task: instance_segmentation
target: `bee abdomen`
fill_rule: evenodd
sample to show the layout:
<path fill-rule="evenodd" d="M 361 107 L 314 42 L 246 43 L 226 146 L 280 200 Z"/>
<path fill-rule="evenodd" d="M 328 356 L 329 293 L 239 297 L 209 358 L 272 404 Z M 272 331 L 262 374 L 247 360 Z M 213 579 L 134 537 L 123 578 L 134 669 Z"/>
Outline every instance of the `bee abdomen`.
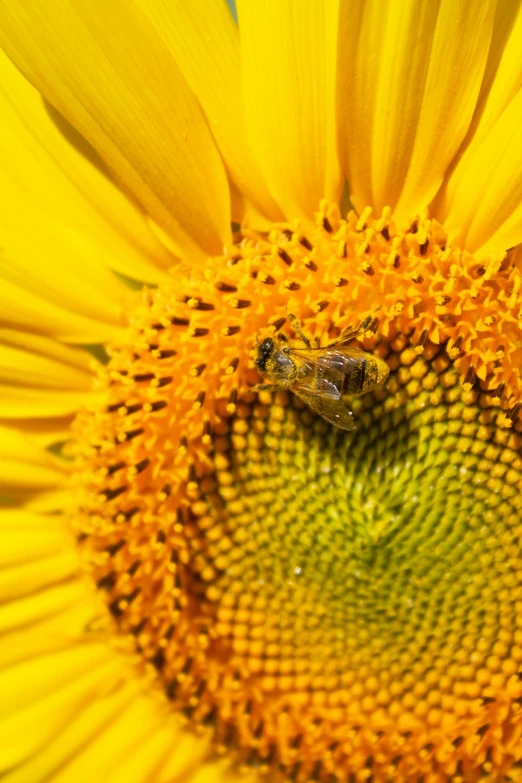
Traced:
<path fill-rule="evenodd" d="M 345 376 L 343 386 L 343 394 L 354 396 L 366 394 L 385 381 L 389 373 L 389 369 L 384 361 L 370 354 L 364 354 L 353 365 Z"/>
<path fill-rule="evenodd" d="M 368 378 L 368 359 L 362 355 L 359 360 L 352 365 L 344 378 L 342 393 L 348 395 L 358 395 L 364 393 L 364 388 Z"/>

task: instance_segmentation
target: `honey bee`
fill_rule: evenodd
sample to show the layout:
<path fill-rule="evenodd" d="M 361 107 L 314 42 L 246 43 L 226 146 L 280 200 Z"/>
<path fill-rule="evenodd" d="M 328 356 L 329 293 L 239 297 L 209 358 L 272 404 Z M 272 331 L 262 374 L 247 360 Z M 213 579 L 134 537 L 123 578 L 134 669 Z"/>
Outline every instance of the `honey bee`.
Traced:
<path fill-rule="evenodd" d="M 254 391 L 281 389 L 292 391 L 326 420 L 344 430 L 355 430 L 354 415 L 343 402 L 342 396 L 360 396 L 372 391 L 387 380 L 389 368 L 383 360 L 355 347 L 348 347 L 347 343 L 366 331 L 372 322 L 371 316 L 361 323 L 359 327 L 344 332 L 329 345 L 314 347 L 306 336 L 297 318 L 290 314 L 289 319 L 300 340 L 291 341 L 282 333 L 275 338 L 269 337 L 257 341 L 253 357 L 256 368 L 269 383 L 255 386 Z"/>

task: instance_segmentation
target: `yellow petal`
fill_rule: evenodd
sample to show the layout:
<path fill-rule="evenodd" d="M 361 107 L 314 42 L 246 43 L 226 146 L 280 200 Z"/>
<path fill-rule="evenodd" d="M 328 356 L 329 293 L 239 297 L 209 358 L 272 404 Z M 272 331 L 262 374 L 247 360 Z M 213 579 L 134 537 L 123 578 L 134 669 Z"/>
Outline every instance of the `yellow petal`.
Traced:
<path fill-rule="evenodd" d="M 41 692 L 47 677 L 52 675 L 62 662 L 53 655 L 43 659 L 34 679 L 39 690 L 27 704 L 25 708 L 13 709 L 0 723 L 0 771 L 7 770 L 24 761 L 45 747 L 65 730 L 73 718 L 99 695 L 101 690 L 109 684 L 118 681 L 118 667 L 122 665 L 108 654 L 107 648 L 101 645 L 91 645 L 90 649 L 91 655 L 85 657 L 83 661 L 76 661 L 78 668 L 74 673 L 68 671 L 68 676 L 62 679 L 61 686 L 42 699 Z M 20 686 L 21 695 L 28 689 L 23 682 Z M 23 676 L 23 672 L 17 671 L 17 677 Z M 39 781 L 40 777 L 34 777 L 33 781 Z M 66 664 L 65 669 L 71 670 Z"/>
<path fill-rule="evenodd" d="M 145 783 L 166 767 L 172 768 L 172 756 L 181 775 L 199 763 L 208 748 L 208 741 L 180 731 L 171 713 L 155 699 L 141 693 L 148 683 L 128 668 L 129 683 L 121 681 L 125 663 L 106 643 L 110 632 L 105 612 L 97 619 L 101 607 L 89 584 L 76 578 L 64 584 L 36 587 L 41 564 L 39 560 L 21 568 L 0 570 L 0 730 L 4 732 L 4 740 L 0 739 L 0 770 L 18 764 L 4 779 L 12 783 L 42 780 L 42 775 L 53 774 L 53 781 L 76 783 L 87 775 L 108 782 Z M 41 542 L 28 544 L 32 554 L 46 554 L 50 544 L 41 535 L 63 532 L 64 520 L 57 517 L 32 514 L 20 509 L 0 512 L 0 552 L 11 536 L 10 551 L 28 554 L 27 536 L 38 534 Z M 12 601 L 2 582 L 2 575 L 17 570 L 31 585 L 29 596 Z M 49 559 L 49 576 L 57 582 L 62 576 Z M 26 540 L 13 537 L 15 530 L 26 536 Z M 69 540 L 68 553 L 78 559 Z M 29 729 L 32 737 L 24 742 L 25 734 Z"/>
<path fill-rule="evenodd" d="M 485 66 L 492 31 L 495 3 L 489 0 L 474 5 L 472 13 L 468 0 L 340 0 L 340 16 L 338 62 L 339 74 L 337 91 L 339 136 L 342 166 L 349 180 L 352 201 L 359 210 L 370 204 L 378 214 L 384 206 L 390 206 L 398 220 L 404 223 L 431 201 L 442 181 L 445 172 L 468 129 L 475 106 Z"/>
<path fill-rule="evenodd" d="M 67 650 L 98 639 L 94 632 L 93 619 L 101 610 L 92 585 L 88 581 L 76 576 L 80 569 L 80 560 L 65 518 L 60 515 L 38 515 L 22 509 L 2 509 L 0 516 L 0 670 L 55 652 Z M 67 559 L 70 564 L 66 572 L 61 566 Z M 19 587 L 13 591 L 14 585 Z"/>
<path fill-rule="evenodd" d="M 50 106 L 45 104 L 39 94 L 18 71 L 4 54 L 0 52 L 0 104 L 3 120 L 1 168 L 3 188 L 7 190 L 8 206 L 13 210 L 20 208 L 28 225 L 32 222 L 31 208 L 44 206 L 57 229 L 57 220 L 67 224 L 67 232 L 56 230 L 57 256 L 65 241 L 64 262 L 71 265 L 77 260 L 67 255 L 67 239 L 76 235 L 87 249 L 85 263 L 99 267 L 109 267 L 135 278 L 158 283 L 166 276 L 158 266 L 172 266 L 172 257 L 152 234 L 143 215 L 123 194 L 103 171 L 94 151 L 72 126 Z M 37 257 L 38 236 L 33 232 L 35 261 Z M 101 283 L 107 273 L 99 275 Z"/>
<path fill-rule="evenodd" d="M 131 685 L 117 689 L 101 698 L 83 701 L 72 711 L 68 720 L 60 728 L 58 732 L 51 733 L 47 740 L 38 747 L 35 755 L 25 752 L 21 765 L 8 772 L 4 779 L 5 783 L 39 783 L 44 780 L 54 781 L 53 774 L 59 769 L 94 737 L 112 723 L 134 695 Z M 80 777 L 76 783 L 84 783 Z"/>
<path fill-rule="evenodd" d="M 71 541 L 67 542 L 66 536 L 62 530 L 44 530 L 32 531 L 13 529 L 6 534 L 3 528 L 4 522 L 3 516 L 7 511 L 0 510 L 0 532 L 2 544 L 0 551 L 0 567 L 13 567 L 19 564 L 46 558 L 61 552 L 67 543 L 71 546 Z"/>
<path fill-rule="evenodd" d="M 90 600 L 79 601 L 65 611 L 56 611 L 50 616 L 32 624 L 14 631 L 10 631 L 9 635 L 3 638 L 0 644 L 0 669 L 40 656 L 46 655 L 66 649 L 73 643 L 85 638 L 85 631 L 92 619 L 92 613 L 93 609 L 91 596 Z"/>
<path fill-rule="evenodd" d="M 23 432 L 24 437 L 34 444 L 39 449 L 46 449 L 54 444 L 63 443 L 70 438 L 71 415 L 66 416 L 47 418 L 22 418 L 20 419 L 9 417 L 8 422 L 4 421 L 9 426 L 19 431 Z"/>
<path fill-rule="evenodd" d="M 25 492 L 13 493 L 16 497 L 17 494 L 23 501 L 26 508 L 37 513 L 74 513 L 76 509 L 76 501 L 75 494 L 66 488 L 64 489 L 55 489 L 40 491 L 37 493 L 26 490 Z"/>
<path fill-rule="evenodd" d="M 108 651 L 104 644 L 75 644 L 65 650 L 19 663 L 0 672 L 0 690 L 2 697 L 0 704 L 0 721 L 8 716 L 13 715 L 59 689 L 73 678 L 79 677 L 98 663 L 107 659 Z"/>
<path fill-rule="evenodd" d="M 0 572 L 0 596 L 3 601 L 22 597 L 42 590 L 49 586 L 71 578 L 78 572 L 78 557 L 71 543 L 70 547 L 39 560 L 3 568 Z"/>
<path fill-rule="evenodd" d="M 107 783 L 146 783 L 152 780 L 156 780 L 157 771 L 161 768 L 166 757 L 178 750 L 174 750 L 177 733 L 171 721 L 165 726 L 158 726 L 154 728 L 149 736 L 140 736 L 139 740 L 134 747 L 130 749 L 126 757 L 117 766 L 116 770 L 106 778 Z"/>
<path fill-rule="evenodd" d="M 56 1 L 53 5 L 2 0 L 0 42 L 8 55 L 35 87 L 81 132 L 100 154 L 117 177 L 137 198 L 148 212 L 183 248 L 201 258 L 207 253 L 218 253 L 230 236 L 228 184 L 224 168 L 200 108 L 169 51 L 142 12 L 129 0 L 113 0 L 110 4 L 102 0 Z"/>
<path fill-rule="evenodd" d="M 0 583 L 4 573 L 9 575 L 8 580 L 11 584 L 19 577 L 15 577 L 17 566 L 33 564 L 37 561 L 45 561 L 43 568 L 54 558 L 73 549 L 73 538 L 71 533 L 67 528 L 64 517 L 57 515 L 38 515 L 19 508 L 0 509 L 0 570 Z M 77 559 L 75 569 L 80 565 Z M 4 596 L 0 594 L 0 601 Z M 56 582 L 60 581 L 57 576 Z"/>
<path fill-rule="evenodd" d="M 94 361 L 86 351 L 74 349 L 41 336 L 4 329 L 0 329 L 0 417 L 6 418 L 37 417 L 57 417 L 73 414 L 83 405 L 94 399 L 91 389 L 93 381 L 93 374 L 90 366 Z"/>
<path fill-rule="evenodd" d="M 96 318 L 76 313 L 69 309 L 71 305 L 71 290 L 65 287 L 61 291 L 55 287 L 39 288 L 38 269 L 29 263 L 34 253 L 34 247 L 30 239 L 18 234 L 10 247 L 10 257 L 6 260 L 6 265 L 0 265 L 0 324 L 19 327 L 50 335 L 67 342 L 92 343 L 116 340 L 123 334 L 123 329 L 115 324 L 104 323 Z M 9 273 L 19 278 L 17 285 L 2 277 L 9 267 Z M 88 302 L 83 302 L 83 308 L 88 309 Z M 46 255 L 46 263 L 52 263 Z M 27 274 L 23 273 L 24 263 Z"/>
<path fill-rule="evenodd" d="M 230 765 L 226 759 L 219 761 L 208 761 L 197 769 L 191 778 L 189 783 L 243 783 L 257 783 L 259 777 L 255 769 L 248 772 L 240 773 L 230 769 Z"/>
<path fill-rule="evenodd" d="M 47 452 L 39 448 L 20 432 L 12 428 L 0 424 L 0 485 L 1 493 L 14 497 L 18 496 L 20 490 L 30 492 L 53 489 L 63 483 L 66 467 L 61 465 Z"/>
<path fill-rule="evenodd" d="M 30 389 L 15 387 L 0 383 L 0 417 L 6 419 L 25 417 L 55 417 L 67 415 L 72 415 L 84 406 L 94 401 L 95 397 L 91 392 L 61 392 L 38 389 Z"/>
<path fill-rule="evenodd" d="M 72 361 L 74 361 L 74 349 L 69 349 L 47 338 L 35 335 L 24 335 L 22 339 L 25 344 L 20 348 L 16 346 L 17 338 L 17 333 L 12 330 L 0 330 L 0 381 L 27 387 L 49 389 L 59 389 L 81 391 L 89 390 L 92 385 L 93 375 L 86 367 L 81 369 L 78 365 L 74 366 L 53 357 L 54 347 L 58 349 L 57 353 L 69 350 Z M 89 356 L 83 351 L 78 351 L 80 361 Z"/>
<path fill-rule="evenodd" d="M 86 586 L 80 579 L 73 579 L 62 583 L 51 586 L 32 595 L 26 596 L 4 603 L 0 603 L 0 636 L 8 632 L 13 633 L 28 628 L 46 620 L 71 611 L 86 600 Z M 91 604 L 91 617 L 93 612 Z"/>
<path fill-rule="evenodd" d="M 135 280 L 158 284 L 168 279 L 168 271 L 177 259 L 158 239 L 150 227 L 148 215 L 120 189 L 112 179 L 109 170 L 99 155 L 87 141 L 51 104 L 43 101 L 44 107 L 60 134 L 67 142 L 67 162 L 64 172 L 84 199 L 81 210 L 86 230 L 93 234 L 94 216 L 96 212 L 96 223 L 103 221 L 104 261 L 112 269 Z M 65 153 L 61 147 L 60 156 Z"/>
<path fill-rule="evenodd" d="M 0 508 L 0 601 L 13 600 L 29 594 L 34 594 L 63 581 L 68 581 L 79 571 L 80 565 L 79 557 L 74 545 L 73 535 L 63 515 L 39 515 L 22 508 Z"/>
<path fill-rule="evenodd" d="M 215 766 L 208 763 L 208 756 L 211 749 L 209 736 L 198 736 L 190 732 L 179 732 L 177 743 L 162 769 L 158 773 L 155 783 L 169 783 L 176 781 L 191 783 L 202 767 L 211 767 Z M 219 775 L 212 779 L 212 783 L 222 783 Z M 230 774 L 230 783 L 235 783 L 235 775 Z"/>
<path fill-rule="evenodd" d="M 448 228 L 459 232 L 459 241 L 466 249 L 480 257 L 506 250 L 522 242 L 522 145 L 520 139 L 520 128 L 522 121 L 522 91 L 520 91 L 489 130 L 476 143 L 472 141 L 451 175 L 437 207 L 436 215 Z"/>
<path fill-rule="evenodd" d="M 118 769 L 126 760 L 136 747 L 154 731 L 161 731 L 161 723 L 167 716 L 163 715 L 157 703 L 153 699 L 137 698 L 130 701 L 111 722 L 104 726 L 84 747 L 78 748 L 78 752 L 64 764 L 63 768 L 53 777 L 53 783 L 76 783 L 87 775 L 89 779 L 107 780 L 112 772 Z"/>
<path fill-rule="evenodd" d="M 153 24 L 175 59 L 191 89 L 197 98 L 207 118 L 211 130 L 232 179 L 243 195 L 257 207 L 265 216 L 279 221 L 283 216 L 269 192 L 247 141 L 242 96 L 240 61 L 239 32 L 226 3 L 221 0 L 192 0 L 188 3 L 183 0 L 138 0 L 139 4 Z"/>
<path fill-rule="evenodd" d="M 56 486 L 60 478 L 60 474 L 51 467 L 36 465 L 30 465 L 14 461 L 4 458 L 0 458 L 0 488 L 2 488 L 2 494 L 5 493 L 12 497 L 19 497 L 18 490 L 36 491 L 43 490 Z"/>
<path fill-rule="evenodd" d="M 54 533 L 64 530 L 65 526 L 63 517 L 52 515 L 42 515 L 33 513 L 23 508 L 0 509 L 0 536 L 6 531 L 16 530 L 25 534 L 40 533 Z"/>
<path fill-rule="evenodd" d="M 0 425 L 0 458 L 11 459 L 17 462 L 24 463 L 28 465 L 49 466 L 56 466 L 56 462 L 52 460 L 51 456 L 43 450 L 38 448 L 21 432 L 13 428 Z"/>
<path fill-rule="evenodd" d="M 142 698 L 134 701 L 99 734 L 96 738 L 77 754 L 73 762 L 55 779 L 61 783 L 74 783 L 89 769 L 89 774 L 109 783 L 145 783 L 155 779 L 154 774 L 161 765 L 165 756 L 175 750 L 177 730 L 167 714 L 163 715 L 153 701 Z"/>
<path fill-rule="evenodd" d="M 247 129 L 253 148 L 272 192 L 288 218 L 298 218 L 311 222 L 322 198 L 338 201 L 341 193 L 342 183 L 334 144 L 333 95 L 333 81 L 334 3 L 321 4 L 313 0 L 266 0 L 260 3 L 246 0 L 238 5 Z"/>
<path fill-rule="evenodd" d="M 36 91 L 25 82 L 4 54 L 0 54 L 0 112 L 2 119 L 0 134 L 0 228 L 2 235 L 1 278 L 34 294 L 89 318 L 110 324 L 119 324 L 121 295 L 125 290 L 103 262 L 115 247 L 104 249 L 96 217 L 71 186 L 60 166 L 67 163 L 60 158 L 61 148 L 68 146 L 52 123 Z M 56 136 L 59 141 L 58 146 L 52 142 Z"/>
<path fill-rule="evenodd" d="M 46 208 L 39 209 L 24 189 L 15 187 L 4 165 L 0 164 L 2 179 L 7 188 L 0 188 L 0 230 L 2 234 L 3 254 L 0 272 L 1 285 L 10 283 L 20 288 L 22 300 L 25 292 L 50 303 L 79 314 L 86 318 L 105 323 L 107 327 L 121 324 L 121 299 L 127 290 L 110 271 L 101 265 L 91 263 L 95 249 L 64 222 L 60 216 L 55 216 Z M 30 325 L 36 331 L 45 330 L 35 314 Z M 3 307 L 2 321 L 8 320 L 8 315 Z M 38 177 L 36 166 L 33 172 Z"/>
<path fill-rule="evenodd" d="M 491 46 L 477 105 L 466 143 L 477 142 L 493 125 L 522 87 L 522 58 L 520 54 L 522 47 L 522 7 L 511 0 L 500 0 L 497 7 Z"/>
<path fill-rule="evenodd" d="M 0 329 L 0 343 L 9 346 L 15 347 L 32 354 L 47 357 L 61 363 L 62 367 L 74 368 L 76 372 L 76 379 L 73 387 L 86 388 L 86 384 L 90 384 L 94 373 L 95 363 L 92 354 L 83 349 L 78 349 L 64 345 L 57 341 L 36 335 L 9 329 Z"/>

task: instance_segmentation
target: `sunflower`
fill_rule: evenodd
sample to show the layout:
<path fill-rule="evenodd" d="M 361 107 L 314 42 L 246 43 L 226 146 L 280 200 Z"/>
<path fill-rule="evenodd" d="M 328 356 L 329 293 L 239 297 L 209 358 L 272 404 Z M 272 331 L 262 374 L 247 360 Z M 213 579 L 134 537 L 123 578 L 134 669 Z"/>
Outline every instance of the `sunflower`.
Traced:
<path fill-rule="evenodd" d="M 0 775 L 5 783 L 199 783 L 240 780 L 255 783 L 419 783 L 522 780 L 522 254 L 522 13 L 517 2 L 482 0 L 242 0 L 237 24 L 224 0 L 54 0 L 1 0 L 1 158 L 3 167 L 0 308 L 0 563 Z M 324 347 L 346 331 L 353 346 L 387 363 L 387 381 L 348 401 L 357 429 L 339 430 L 287 390 L 260 390 L 252 350 L 265 337 L 307 338 Z"/>

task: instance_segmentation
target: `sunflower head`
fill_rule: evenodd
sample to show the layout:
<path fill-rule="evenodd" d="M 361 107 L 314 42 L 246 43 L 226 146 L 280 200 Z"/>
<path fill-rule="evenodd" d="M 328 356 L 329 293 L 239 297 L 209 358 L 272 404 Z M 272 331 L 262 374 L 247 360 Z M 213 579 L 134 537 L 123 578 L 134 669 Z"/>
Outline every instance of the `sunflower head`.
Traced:
<path fill-rule="evenodd" d="M 521 3 L 456 0 L 265 0 L 240 2 L 238 24 L 223 1 L 57 0 L 51 5 L 0 0 L 0 109 L 4 198 L 1 205 L 0 381 L 0 483 L 12 506 L 0 511 L 0 669 L 1 777 L 5 783 L 60 783 L 98 779 L 106 783 L 234 783 L 522 783 L 522 144 Z"/>
<path fill-rule="evenodd" d="M 498 360 L 495 323 L 490 326 L 486 348 L 454 312 L 474 304 L 485 319 L 518 274 L 508 262 L 491 260 L 482 266 L 454 246 L 437 223 L 419 219 L 409 231 L 398 233 L 388 211 L 374 222 L 368 209 L 362 219 L 322 206 L 314 233 L 304 234 L 298 225 L 274 229 L 267 237 L 249 233 L 221 257 L 210 260 L 203 274 L 179 278 L 177 285 L 144 292 L 133 313 L 127 339 L 111 349 L 111 360 L 99 377 L 103 403 L 77 421 L 75 447 L 80 498 L 76 527 L 86 559 L 121 634 L 127 636 L 166 698 L 192 725 L 209 727 L 216 753 L 227 751 L 237 765 L 258 768 L 280 780 L 343 780 L 353 775 L 399 780 L 411 774 L 483 776 L 502 743 L 506 726 L 516 722 L 522 648 L 513 593 L 520 581 L 519 541 L 522 470 L 516 383 L 509 362 Z M 356 335 L 354 352 L 383 370 L 364 395 L 350 398 L 357 429 L 350 433 L 330 424 L 291 392 L 298 373 L 291 347 L 314 338 L 317 352 L 343 334 Z M 255 393 L 256 369 L 277 385 Z"/>

